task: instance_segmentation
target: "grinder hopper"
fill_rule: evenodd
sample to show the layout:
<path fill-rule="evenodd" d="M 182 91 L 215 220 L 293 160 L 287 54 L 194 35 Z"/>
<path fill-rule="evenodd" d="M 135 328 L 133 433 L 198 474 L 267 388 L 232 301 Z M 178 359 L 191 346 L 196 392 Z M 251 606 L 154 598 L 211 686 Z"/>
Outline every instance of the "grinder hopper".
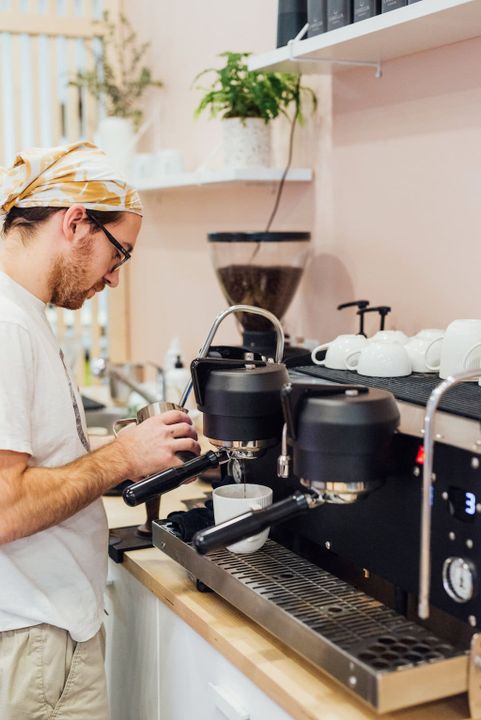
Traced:
<path fill-rule="evenodd" d="M 310 232 L 218 232 L 208 234 L 208 240 L 215 271 L 225 297 L 230 305 L 244 304 L 258 307 L 268 310 L 281 320 L 288 308 L 300 282 L 309 252 Z M 271 354 L 276 340 L 276 336 L 269 321 L 258 315 L 239 313 L 236 316 L 242 328 L 243 346 L 265 355 Z"/>

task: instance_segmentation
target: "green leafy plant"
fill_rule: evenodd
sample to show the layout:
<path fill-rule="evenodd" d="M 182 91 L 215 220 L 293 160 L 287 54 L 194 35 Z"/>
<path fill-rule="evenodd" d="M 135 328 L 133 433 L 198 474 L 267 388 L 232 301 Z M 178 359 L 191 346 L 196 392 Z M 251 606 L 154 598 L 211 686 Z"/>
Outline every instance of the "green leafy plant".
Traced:
<path fill-rule="evenodd" d="M 208 88 L 196 85 L 197 90 L 202 90 L 204 94 L 194 113 L 195 118 L 208 109 L 211 117 L 232 118 L 262 118 L 266 124 L 281 114 L 287 115 L 287 109 L 294 103 L 296 120 L 303 121 L 302 105 L 304 97 L 311 102 L 314 111 L 317 106 L 317 98 L 313 90 L 300 85 L 300 76 L 288 73 L 257 71 L 249 71 L 246 60 L 251 53 L 237 53 L 228 51 L 219 55 L 227 60 L 222 68 L 209 68 L 196 75 L 194 83 L 207 74 L 214 73 L 214 80 Z"/>
<path fill-rule="evenodd" d="M 94 59 L 94 68 L 79 73 L 69 84 L 81 88 L 85 87 L 97 100 L 105 100 L 107 115 L 132 119 L 135 129 L 139 126 L 144 115 L 138 106 L 141 96 L 148 87 L 162 87 L 162 82 L 153 79 L 151 71 L 144 63 L 144 55 L 150 46 L 149 42 L 138 44 L 136 34 L 128 20 L 123 14 L 119 14 L 119 24 L 110 21 L 108 12 L 104 11 L 103 20 L 106 31 L 102 38 L 102 51 L 99 55 L 93 51 Z"/>

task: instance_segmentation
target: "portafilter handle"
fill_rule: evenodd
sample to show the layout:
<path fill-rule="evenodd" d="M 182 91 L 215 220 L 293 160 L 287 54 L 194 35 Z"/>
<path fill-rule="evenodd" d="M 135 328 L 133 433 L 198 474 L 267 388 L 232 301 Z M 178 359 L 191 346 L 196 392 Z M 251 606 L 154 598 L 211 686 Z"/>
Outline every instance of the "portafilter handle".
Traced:
<path fill-rule="evenodd" d="M 313 502 L 313 495 L 297 491 L 286 499 L 259 510 L 252 510 L 207 529 L 199 531 L 193 536 L 192 545 L 199 554 L 205 554 L 218 547 L 229 545 L 258 533 L 272 525 L 285 520 L 309 509 Z"/>
<path fill-rule="evenodd" d="M 151 475 L 129 486 L 124 490 L 122 495 L 125 503 L 130 506 L 136 506 L 155 496 L 163 494 L 178 487 L 183 483 L 194 478 L 203 471 L 209 468 L 218 466 L 225 456 L 223 452 L 208 451 L 207 453 L 199 457 L 194 457 L 183 464 Z"/>
<path fill-rule="evenodd" d="M 279 364 L 282 360 L 284 349 L 284 332 L 281 324 L 278 318 L 271 312 L 258 307 L 246 305 L 235 305 L 228 308 L 217 316 L 210 329 L 204 344 L 199 352 L 198 358 L 206 358 L 215 335 L 219 326 L 226 317 L 232 313 L 241 312 L 260 315 L 269 320 L 273 325 L 277 333 L 275 362 Z M 190 378 L 185 387 L 178 405 L 183 407 L 187 401 L 192 389 L 192 379 Z"/>

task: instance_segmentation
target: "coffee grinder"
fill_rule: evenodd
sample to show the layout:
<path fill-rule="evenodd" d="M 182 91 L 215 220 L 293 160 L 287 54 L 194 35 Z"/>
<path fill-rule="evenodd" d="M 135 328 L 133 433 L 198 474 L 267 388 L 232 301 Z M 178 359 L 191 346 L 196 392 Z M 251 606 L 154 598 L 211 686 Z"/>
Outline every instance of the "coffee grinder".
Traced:
<path fill-rule="evenodd" d="M 310 245 L 310 232 L 216 232 L 208 234 L 209 247 L 215 271 L 223 293 L 230 305 L 242 304 L 259 307 L 269 311 L 281 321 L 285 314 L 300 283 L 309 253 Z M 250 313 L 237 313 L 236 317 L 241 326 L 243 347 L 266 357 L 272 356 L 276 341 L 276 334 L 270 322 L 264 317 Z M 284 359 L 308 354 L 305 348 L 285 344 Z"/>

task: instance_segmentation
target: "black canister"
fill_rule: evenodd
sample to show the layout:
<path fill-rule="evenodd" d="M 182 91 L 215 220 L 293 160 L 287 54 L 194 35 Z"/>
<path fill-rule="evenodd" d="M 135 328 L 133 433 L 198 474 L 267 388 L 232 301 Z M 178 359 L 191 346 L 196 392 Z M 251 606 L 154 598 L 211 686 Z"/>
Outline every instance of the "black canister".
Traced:
<path fill-rule="evenodd" d="M 307 22 L 307 0 L 278 0 L 278 7 L 277 32 L 277 47 L 281 47 L 287 45 L 288 41 L 295 38 Z"/>
<path fill-rule="evenodd" d="M 326 0 L 327 4 L 326 9 L 326 14 L 327 30 L 329 31 L 334 30 L 349 24 L 352 22 L 352 0 Z"/>
<path fill-rule="evenodd" d="M 323 33 L 327 30 L 326 23 L 326 0 L 308 0 L 307 7 L 307 19 L 309 24 L 308 31 L 308 37 L 312 37 Z"/>

